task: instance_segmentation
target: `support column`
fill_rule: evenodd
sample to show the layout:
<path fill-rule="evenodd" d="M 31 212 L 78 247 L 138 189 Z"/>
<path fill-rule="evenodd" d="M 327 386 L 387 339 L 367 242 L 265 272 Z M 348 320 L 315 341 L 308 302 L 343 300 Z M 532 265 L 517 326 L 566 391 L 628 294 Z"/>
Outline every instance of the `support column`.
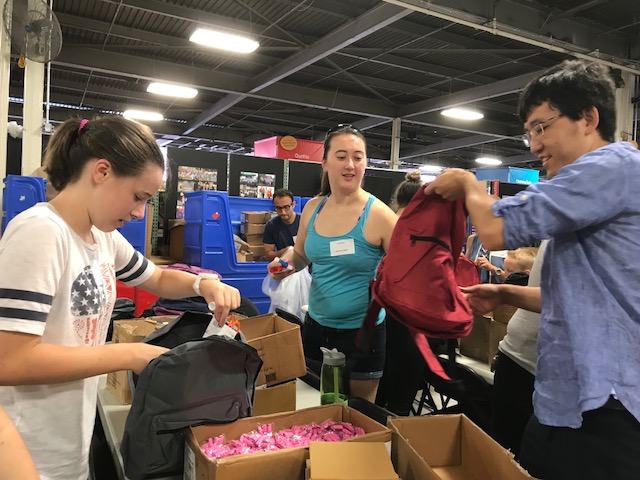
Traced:
<path fill-rule="evenodd" d="M 389 168 L 395 170 L 399 169 L 399 156 L 400 144 L 401 122 L 401 118 L 395 117 L 392 122 L 392 133 L 391 148 L 390 163 Z"/>
<path fill-rule="evenodd" d="M 24 97 L 23 114 L 24 124 L 22 150 L 22 164 L 21 171 L 23 175 L 30 175 L 33 171 L 41 166 L 42 158 L 42 146 L 43 110 L 44 76 L 45 64 L 26 60 L 24 88 Z"/>
<path fill-rule="evenodd" d="M 624 140 L 633 140 L 633 120 L 634 106 L 632 102 L 632 97 L 634 96 L 635 88 L 636 76 L 630 72 L 622 71 L 621 76 L 625 86 L 616 89 L 616 122 L 615 141 Z"/>
<path fill-rule="evenodd" d="M 10 56 L 11 42 L 3 27 L 0 33 L 0 212 L 3 212 L 2 199 L 2 191 L 4 187 L 3 179 L 6 177 L 7 165 L 7 132 L 9 101 L 10 74 Z"/>

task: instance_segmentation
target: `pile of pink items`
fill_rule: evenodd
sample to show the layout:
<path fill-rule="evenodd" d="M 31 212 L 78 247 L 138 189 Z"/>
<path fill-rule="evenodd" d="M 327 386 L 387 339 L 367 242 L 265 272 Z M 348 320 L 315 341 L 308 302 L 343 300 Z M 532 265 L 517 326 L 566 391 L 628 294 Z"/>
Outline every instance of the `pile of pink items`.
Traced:
<path fill-rule="evenodd" d="M 330 441 L 334 442 L 346 440 L 358 435 L 364 435 L 365 431 L 361 427 L 357 427 L 347 422 L 335 422 L 330 419 L 319 424 L 315 423 L 287 428 L 273 433 L 273 424 L 261 425 L 255 431 L 241 435 L 239 439 L 224 444 L 224 435 L 209 439 L 201 448 L 204 454 L 208 457 L 214 459 L 241 454 L 278 450 L 295 447 L 307 447 L 311 441 Z"/>

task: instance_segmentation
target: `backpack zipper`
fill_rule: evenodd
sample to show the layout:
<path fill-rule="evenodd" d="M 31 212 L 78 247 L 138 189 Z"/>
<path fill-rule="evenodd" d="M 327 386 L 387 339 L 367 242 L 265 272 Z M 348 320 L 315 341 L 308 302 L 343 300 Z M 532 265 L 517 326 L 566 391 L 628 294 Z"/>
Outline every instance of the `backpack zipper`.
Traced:
<path fill-rule="evenodd" d="M 411 246 L 415 246 L 417 240 L 418 241 L 428 241 L 436 243 L 445 248 L 449 251 L 451 251 L 451 247 L 444 242 L 438 238 L 431 236 L 424 236 L 410 235 Z"/>

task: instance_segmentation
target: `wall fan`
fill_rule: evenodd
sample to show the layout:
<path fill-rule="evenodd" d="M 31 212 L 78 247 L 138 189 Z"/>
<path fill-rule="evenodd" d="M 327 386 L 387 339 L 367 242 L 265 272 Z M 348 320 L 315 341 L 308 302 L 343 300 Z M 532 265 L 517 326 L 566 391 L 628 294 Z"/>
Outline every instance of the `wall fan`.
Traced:
<path fill-rule="evenodd" d="M 11 39 L 11 43 L 21 56 L 33 61 L 43 63 L 49 62 L 59 55 L 62 45 L 62 33 L 58 20 L 49 6 L 43 0 L 6 0 L 3 9 L 3 21 L 5 30 Z"/>

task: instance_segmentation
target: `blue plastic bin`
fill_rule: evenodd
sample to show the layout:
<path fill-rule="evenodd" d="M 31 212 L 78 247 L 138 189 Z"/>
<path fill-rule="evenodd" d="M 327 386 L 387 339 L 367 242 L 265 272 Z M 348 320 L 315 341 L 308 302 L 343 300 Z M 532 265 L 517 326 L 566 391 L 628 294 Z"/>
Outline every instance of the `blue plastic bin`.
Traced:
<path fill-rule="evenodd" d="M 34 176 L 8 175 L 4 180 L 5 186 L 3 192 L 3 206 L 2 231 L 4 231 L 9 221 L 23 211 L 33 206 L 37 203 L 46 201 L 46 193 L 45 178 Z"/>
<path fill-rule="evenodd" d="M 271 201 L 266 199 L 250 199 L 239 197 L 229 197 L 226 192 L 210 191 L 199 191 L 186 194 L 187 200 L 185 206 L 184 248 L 183 259 L 186 263 L 214 270 L 222 275 L 223 281 L 239 289 L 242 296 L 250 298 L 261 313 L 267 313 L 271 299 L 262 292 L 262 283 L 267 273 L 266 266 L 268 262 L 237 262 L 233 234 L 232 220 L 236 214 L 239 222 L 240 211 L 270 210 L 270 208 L 258 208 L 256 200 L 264 200 L 272 206 Z M 234 214 L 229 207 L 234 203 Z"/>
<path fill-rule="evenodd" d="M 143 255 L 146 255 L 146 207 L 144 217 L 141 219 L 136 219 L 125 223 L 123 227 L 119 229 L 120 232 L 135 249 Z"/>

